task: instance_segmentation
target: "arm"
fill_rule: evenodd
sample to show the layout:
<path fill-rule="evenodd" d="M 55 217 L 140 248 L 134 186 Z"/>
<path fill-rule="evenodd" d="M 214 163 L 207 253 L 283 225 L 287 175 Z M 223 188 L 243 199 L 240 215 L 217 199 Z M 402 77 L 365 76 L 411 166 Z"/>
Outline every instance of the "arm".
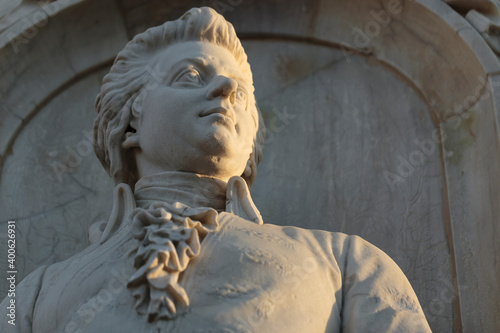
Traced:
<path fill-rule="evenodd" d="M 343 287 L 342 326 L 343 332 L 431 332 L 415 293 L 407 279 L 399 267 L 384 252 L 357 236 L 349 236 L 344 244 Z"/>

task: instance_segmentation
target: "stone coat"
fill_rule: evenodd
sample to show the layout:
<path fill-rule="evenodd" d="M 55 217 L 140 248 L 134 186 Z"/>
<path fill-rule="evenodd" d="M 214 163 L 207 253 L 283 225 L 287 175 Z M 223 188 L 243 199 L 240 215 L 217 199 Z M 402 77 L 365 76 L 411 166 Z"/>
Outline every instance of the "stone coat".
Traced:
<path fill-rule="evenodd" d="M 93 244 L 80 253 L 63 262 L 39 268 L 28 276 L 18 287 L 17 325 L 13 327 L 2 320 L 2 332 L 44 333 L 61 332 L 290 332 L 431 332 L 412 288 L 398 266 L 382 251 L 360 238 L 338 233 L 257 223 L 245 218 L 245 214 L 220 211 L 218 215 L 219 230 L 207 234 L 201 244 L 200 254 L 191 260 L 186 270 L 180 275 L 179 282 L 186 290 L 190 303 L 189 307 L 172 320 L 158 320 L 150 322 L 134 309 L 134 299 L 126 284 L 135 271 L 133 254 L 137 247 L 137 240 L 131 236 L 129 224 L 122 223 L 102 242 Z M 244 191 L 236 196 L 246 196 Z"/>

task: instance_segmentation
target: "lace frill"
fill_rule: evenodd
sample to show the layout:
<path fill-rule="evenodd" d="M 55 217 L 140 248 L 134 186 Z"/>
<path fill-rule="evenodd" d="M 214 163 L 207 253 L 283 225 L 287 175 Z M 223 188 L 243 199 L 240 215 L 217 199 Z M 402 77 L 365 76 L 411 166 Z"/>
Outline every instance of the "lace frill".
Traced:
<path fill-rule="evenodd" d="M 134 266 L 138 271 L 129 279 L 127 286 L 131 291 L 136 301 L 135 306 L 137 312 L 147 316 L 150 322 L 160 319 L 173 319 L 180 312 L 189 306 L 189 299 L 184 289 L 179 283 L 179 276 L 187 267 L 190 260 L 199 255 L 201 242 L 209 232 L 215 231 L 219 228 L 217 211 L 211 208 L 192 208 L 178 202 L 171 204 L 159 202 L 155 202 L 144 208 L 136 208 L 129 214 L 129 221 L 132 236 L 140 242 L 135 255 Z"/>

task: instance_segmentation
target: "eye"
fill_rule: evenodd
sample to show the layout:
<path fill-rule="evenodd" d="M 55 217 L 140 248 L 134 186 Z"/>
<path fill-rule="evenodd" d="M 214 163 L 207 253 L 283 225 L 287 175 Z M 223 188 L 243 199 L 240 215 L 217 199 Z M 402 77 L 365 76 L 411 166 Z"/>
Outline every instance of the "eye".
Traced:
<path fill-rule="evenodd" d="M 242 88 L 238 88 L 236 92 L 236 101 L 240 103 L 246 107 L 244 108 L 246 108 L 248 100 L 248 96 L 247 92 L 243 89 Z"/>
<path fill-rule="evenodd" d="M 174 80 L 172 84 L 172 86 L 187 87 L 198 87 L 203 85 L 203 81 L 202 81 L 200 73 L 195 69 L 193 68 L 189 68 L 189 69 L 182 71 Z"/>

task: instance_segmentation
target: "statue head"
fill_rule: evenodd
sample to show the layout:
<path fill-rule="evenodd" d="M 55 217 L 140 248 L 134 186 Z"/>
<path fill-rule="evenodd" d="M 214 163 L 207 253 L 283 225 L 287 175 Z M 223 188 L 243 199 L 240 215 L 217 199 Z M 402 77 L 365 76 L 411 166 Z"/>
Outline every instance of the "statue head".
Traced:
<path fill-rule="evenodd" d="M 192 8 L 180 18 L 150 29 L 132 39 L 117 56 L 109 72 L 104 78 L 100 93 L 96 101 L 97 116 L 94 126 L 94 149 L 99 160 L 115 183 L 127 183 L 133 187 L 143 172 L 170 170 L 194 172 L 214 176 L 241 175 L 250 186 L 256 175 L 256 167 L 261 158 L 264 133 L 263 122 L 255 102 L 252 74 L 246 55 L 232 25 L 211 8 Z"/>

